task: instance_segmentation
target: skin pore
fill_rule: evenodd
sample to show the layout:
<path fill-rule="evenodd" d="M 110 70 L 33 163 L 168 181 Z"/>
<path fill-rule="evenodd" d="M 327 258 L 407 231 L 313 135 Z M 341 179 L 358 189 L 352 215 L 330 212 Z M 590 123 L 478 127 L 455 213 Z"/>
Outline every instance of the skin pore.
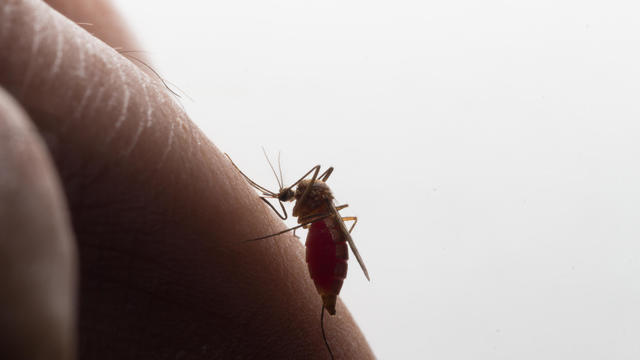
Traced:
<path fill-rule="evenodd" d="M 286 227 L 258 198 L 219 150 L 195 126 L 157 77 L 113 49 L 140 49 L 123 20 L 107 1 L 0 1 L 0 251 L 0 305 L 7 316 L 0 316 L 0 358 L 53 359 L 177 358 L 182 359 L 244 358 L 277 359 L 285 358 L 328 359 L 318 320 L 321 303 L 306 270 L 303 245 L 290 234 L 246 245 L 242 240 L 280 231 Z M 336 315 L 325 319 L 326 334 L 337 359 L 361 359 L 374 358 L 367 342 L 344 305 L 339 302 Z M 84 28 L 77 23 L 93 23 Z"/>

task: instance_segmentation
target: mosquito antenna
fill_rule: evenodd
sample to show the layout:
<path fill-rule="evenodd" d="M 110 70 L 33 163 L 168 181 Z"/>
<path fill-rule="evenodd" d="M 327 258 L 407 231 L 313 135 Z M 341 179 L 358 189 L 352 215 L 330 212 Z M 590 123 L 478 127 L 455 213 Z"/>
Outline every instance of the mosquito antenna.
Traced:
<path fill-rule="evenodd" d="M 324 305 L 323 303 L 321 310 L 321 329 L 324 342 L 327 349 L 329 353 L 332 360 L 334 359 L 334 356 L 330 346 L 328 343 L 325 332 L 324 325 L 324 316 L 325 310 Z"/>
<path fill-rule="evenodd" d="M 276 172 L 263 146 L 262 148 L 263 152 L 265 157 L 266 158 L 271 169 L 273 173 L 277 180 L 279 187 L 280 190 L 282 190 L 284 186 L 283 185 L 280 181 Z"/>
<path fill-rule="evenodd" d="M 282 185 L 284 184 L 284 180 L 282 170 L 280 158 L 280 156 L 281 154 L 279 150 L 278 155 L 278 166 L 280 177 L 280 181 Z"/>

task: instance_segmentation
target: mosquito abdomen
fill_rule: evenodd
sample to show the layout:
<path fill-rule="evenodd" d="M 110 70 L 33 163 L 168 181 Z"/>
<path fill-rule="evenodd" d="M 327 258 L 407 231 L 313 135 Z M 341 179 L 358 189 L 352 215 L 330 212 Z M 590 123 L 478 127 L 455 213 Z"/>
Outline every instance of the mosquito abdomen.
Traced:
<path fill-rule="evenodd" d="M 347 262 L 348 256 L 348 252 L 346 240 L 339 231 L 335 231 L 336 227 L 332 226 L 335 221 L 333 218 L 327 218 L 315 222 L 310 226 L 306 242 L 306 259 L 311 278 L 313 279 L 315 286 L 323 301 L 324 306 L 331 315 L 335 314 L 335 307 L 337 296 L 340 291 L 347 273 L 348 267 Z"/>

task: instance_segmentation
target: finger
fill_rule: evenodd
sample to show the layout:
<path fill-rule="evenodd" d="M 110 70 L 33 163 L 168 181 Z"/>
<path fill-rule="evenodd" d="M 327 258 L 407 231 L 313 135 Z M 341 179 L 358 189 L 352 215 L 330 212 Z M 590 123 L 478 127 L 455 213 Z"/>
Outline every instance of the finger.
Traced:
<path fill-rule="evenodd" d="M 56 174 L 44 147 L 36 131 L 29 123 L 25 115 L 5 91 L 0 88 L 0 307 L 0 359 L 72 359 L 75 351 L 74 328 L 75 250 L 69 226 L 66 208 Z"/>
<path fill-rule="evenodd" d="M 247 246 L 240 241 L 285 228 L 265 207 L 221 154 L 188 120 L 178 105 L 165 92 L 163 86 L 91 36 L 38 2 L 16 3 L 7 35 L 0 36 L 0 50 L 13 56 L 0 58 L 0 80 L 21 100 L 47 140 L 65 185 L 81 253 L 80 355 L 88 358 L 162 357 L 168 354 L 198 357 L 260 357 L 285 358 L 295 354 L 326 355 L 319 328 L 318 310 L 321 302 L 309 280 L 300 243 L 289 238 Z M 339 315 L 325 321 L 334 352 L 349 358 L 371 357 L 366 341 L 344 307 L 338 307 Z"/>
<path fill-rule="evenodd" d="M 115 49 L 121 49 L 129 51 L 134 51 L 143 50 L 140 46 L 139 42 L 136 37 L 131 31 L 129 25 L 121 15 L 111 1 L 101 0 L 86 1 L 82 0 L 47 0 L 46 2 L 57 11 L 86 30 L 93 35 Z M 143 54 L 138 55 L 144 58 Z"/>

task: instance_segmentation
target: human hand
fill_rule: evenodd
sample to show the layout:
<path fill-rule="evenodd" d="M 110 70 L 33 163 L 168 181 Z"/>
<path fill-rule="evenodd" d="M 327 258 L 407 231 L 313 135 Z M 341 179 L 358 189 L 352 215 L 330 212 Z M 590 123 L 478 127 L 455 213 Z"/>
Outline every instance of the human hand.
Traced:
<path fill-rule="evenodd" d="M 240 241 L 284 229 L 284 225 L 245 183 L 218 149 L 195 127 L 159 81 L 101 41 L 114 47 L 131 48 L 136 45 L 124 22 L 107 2 L 59 1 L 50 3 L 66 17 L 40 1 L 0 1 L 0 116 L 0 358 L 51 359 L 72 359 L 77 345 L 78 357 L 94 359 L 159 358 L 197 359 L 202 358 L 328 358 L 319 327 L 321 302 L 307 274 L 303 246 L 290 235 L 248 244 Z M 344 306 L 339 303 L 337 315 L 325 319 L 328 340 L 337 358 L 360 359 L 373 357 L 365 339 Z M 89 33 L 73 22 L 94 24 Z"/>

